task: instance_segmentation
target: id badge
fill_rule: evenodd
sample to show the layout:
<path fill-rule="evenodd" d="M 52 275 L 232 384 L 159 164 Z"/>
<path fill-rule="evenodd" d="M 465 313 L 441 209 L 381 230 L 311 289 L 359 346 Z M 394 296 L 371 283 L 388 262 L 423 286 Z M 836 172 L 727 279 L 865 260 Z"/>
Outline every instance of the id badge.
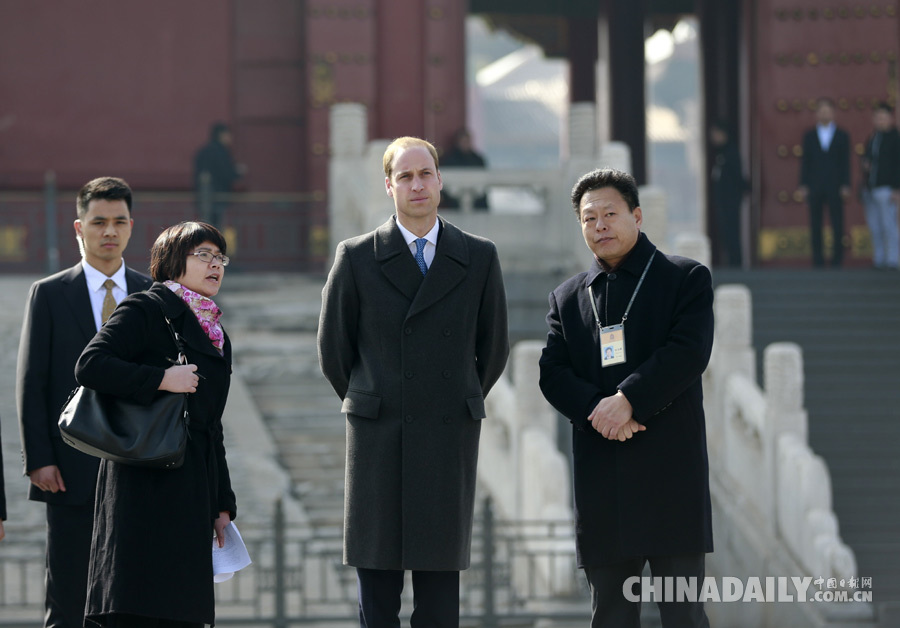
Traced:
<path fill-rule="evenodd" d="M 624 338 L 624 324 L 617 324 L 600 328 L 601 348 L 601 354 L 602 358 L 601 365 L 603 367 L 611 366 L 624 363 L 626 360 Z"/>

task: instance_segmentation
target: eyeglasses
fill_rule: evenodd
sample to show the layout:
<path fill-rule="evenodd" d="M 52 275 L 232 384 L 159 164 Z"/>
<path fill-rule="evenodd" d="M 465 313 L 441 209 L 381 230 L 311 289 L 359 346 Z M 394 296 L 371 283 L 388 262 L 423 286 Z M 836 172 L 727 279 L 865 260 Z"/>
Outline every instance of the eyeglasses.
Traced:
<path fill-rule="evenodd" d="M 188 255 L 193 255 L 199 258 L 203 262 L 207 264 L 211 263 L 215 258 L 223 267 L 229 265 L 230 259 L 227 255 L 221 254 L 214 254 L 209 251 L 200 251 L 191 253 Z"/>

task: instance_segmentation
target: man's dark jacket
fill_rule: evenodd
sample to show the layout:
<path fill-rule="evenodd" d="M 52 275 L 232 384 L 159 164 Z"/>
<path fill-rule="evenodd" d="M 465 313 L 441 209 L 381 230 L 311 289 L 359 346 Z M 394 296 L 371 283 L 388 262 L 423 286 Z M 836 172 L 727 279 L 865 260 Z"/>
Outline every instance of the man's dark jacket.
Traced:
<path fill-rule="evenodd" d="M 863 179 L 866 187 L 872 188 L 888 186 L 895 190 L 900 189 L 900 133 L 895 126 L 888 130 L 880 133 L 881 137 L 876 155 L 873 159 L 873 143 L 877 134 L 873 133 L 868 139 L 865 147 Z M 874 182 L 871 178 L 871 170 L 874 166 L 875 170 Z"/>
<path fill-rule="evenodd" d="M 36 282 L 31 287 L 25 311 L 18 356 L 16 398 L 22 443 L 25 473 L 45 466 L 57 465 L 68 490 L 55 493 L 42 491 L 32 484 L 29 489 L 29 499 L 55 504 L 82 505 L 90 503 L 94 495 L 99 459 L 83 453 L 63 443 L 58 427 L 59 413 L 71 392 L 77 385 L 74 373 L 75 364 L 84 348 L 97 332 L 85 275 L 80 262 L 73 267 Z M 150 278 L 126 267 L 127 293 L 133 293 L 149 288 L 152 283 Z"/>
<path fill-rule="evenodd" d="M 850 142 L 849 135 L 841 128 L 836 128 L 831 142 L 827 151 L 822 149 L 816 127 L 806 131 L 803 140 L 802 151 L 800 184 L 806 186 L 811 193 L 836 194 L 840 188 L 850 185 Z"/>
<path fill-rule="evenodd" d="M 708 363 L 713 342 L 712 279 L 706 267 L 690 259 L 657 252 L 625 323 L 626 363 L 602 369 L 598 333 L 587 287 L 592 285 L 603 325 L 619 324 L 640 277 L 656 247 L 643 234 L 624 262 L 613 272 L 606 273 L 596 260 L 589 270 L 567 280 L 550 294 L 549 335 L 540 362 L 540 386 L 547 400 L 573 423 L 574 478 L 578 566 L 597 566 L 637 556 L 709 552 L 713 550 L 706 441 L 701 376 Z M 615 394 L 620 389 L 632 405 L 634 419 L 648 428 L 625 442 L 605 440 L 586 419 L 601 399 Z"/>

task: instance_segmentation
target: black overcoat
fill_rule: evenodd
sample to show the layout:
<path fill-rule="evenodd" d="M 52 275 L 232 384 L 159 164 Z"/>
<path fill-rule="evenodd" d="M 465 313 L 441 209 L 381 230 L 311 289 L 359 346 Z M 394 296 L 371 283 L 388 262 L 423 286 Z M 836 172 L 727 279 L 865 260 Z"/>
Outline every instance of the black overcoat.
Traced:
<path fill-rule="evenodd" d="M 236 506 L 225 456 L 221 419 L 229 388 L 231 369 L 231 344 L 226 334 L 223 357 L 218 353 L 187 306 L 167 286 L 156 282 L 147 292 L 126 297 L 87 347 L 75 366 L 77 381 L 84 386 L 146 404 L 162 393 L 157 389 L 177 350 L 165 323 L 163 311 L 182 337 L 188 362 L 197 365 L 202 378 L 196 392 L 189 396 L 190 438 L 183 467 L 173 470 L 148 469 L 102 460 L 97 484 L 87 610 L 88 616 L 121 613 L 208 624 L 215 622 L 211 556 L 214 521 L 220 511 L 228 511 L 234 519 Z"/>
<path fill-rule="evenodd" d="M 547 400 L 573 423 L 574 485 L 578 566 L 597 566 L 636 556 L 711 552 L 712 548 L 711 513 L 701 375 L 708 364 L 713 338 L 712 290 L 709 269 L 695 261 L 657 252 L 625 323 L 626 363 L 602 369 L 597 328 L 587 288 L 592 285 L 603 325 L 618 324 L 655 247 L 644 234 L 616 272 L 606 273 L 596 260 L 590 270 L 567 280 L 550 294 L 549 335 L 540 360 L 540 386 Z M 633 417 L 648 428 L 625 442 L 605 440 L 586 419 L 601 399 L 615 394 L 620 389 L 633 407 Z"/>
<path fill-rule="evenodd" d="M 55 493 L 41 490 L 33 484 L 29 485 L 29 499 L 53 504 L 86 505 L 93 498 L 99 460 L 64 444 L 58 428 L 59 413 L 75 386 L 74 366 L 85 347 L 97 331 L 83 267 L 79 261 L 75 266 L 38 281 L 31 286 L 25 310 L 19 348 L 16 376 L 16 399 L 22 444 L 23 461 L 26 473 L 45 466 L 57 465 L 68 490 Z M 125 272 L 127 291 L 131 293 L 147 289 L 152 283 L 151 279 L 127 267 Z"/>
<path fill-rule="evenodd" d="M 492 242 L 463 232 L 444 220 L 431 267 L 424 279 L 393 217 L 375 231 L 340 243 L 325 287 L 318 334 L 319 361 L 323 372 L 343 401 L 342 411 L 346 413 L 347 445 L 344 539 L 344 560 L 347 565 L 374 569 L 461 570 L 469 566 L 478 448 L 485 396 L 504 370 L 509 351 L 505 292 L 496 248 Z"/>

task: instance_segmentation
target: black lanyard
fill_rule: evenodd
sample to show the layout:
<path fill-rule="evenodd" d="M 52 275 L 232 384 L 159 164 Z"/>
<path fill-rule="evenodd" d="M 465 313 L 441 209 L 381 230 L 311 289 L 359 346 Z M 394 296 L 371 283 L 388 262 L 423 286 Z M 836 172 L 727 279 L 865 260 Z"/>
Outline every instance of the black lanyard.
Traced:
<path fill-rule="evenodd" d="M 655 256 L 656 250 L 654 250 L 649 259 L 637 284 L 624 313 L 622 319 L 622 325 L 626 321 L 631 308 L 638 292 L 641 287 L 648 272 L 651 264 Z M 590 300 L 598 329 L 602 329 L 602 324 L 600 320 L 596 305 L 596 299 L 591 285 L 589 288 Z"/>

